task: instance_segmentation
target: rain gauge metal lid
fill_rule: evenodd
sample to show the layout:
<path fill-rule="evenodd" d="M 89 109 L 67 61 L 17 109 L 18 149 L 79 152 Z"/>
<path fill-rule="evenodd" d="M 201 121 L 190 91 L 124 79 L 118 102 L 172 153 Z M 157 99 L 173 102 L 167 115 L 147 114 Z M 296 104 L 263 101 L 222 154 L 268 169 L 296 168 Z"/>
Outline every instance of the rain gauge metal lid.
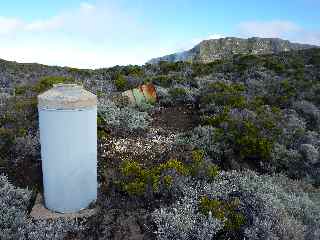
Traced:
<path fill-rule="evenodd" d="M 97 104 L 97 97 L 93 94 L 83 89 L 83 87 L 79 85 L 75 84 L 54 84 L 51 89 L 43 93 L 38 96 L 38 107 L 41 109 L 49 109 L 58 110 L 79 109 L 95 107 Z"/>

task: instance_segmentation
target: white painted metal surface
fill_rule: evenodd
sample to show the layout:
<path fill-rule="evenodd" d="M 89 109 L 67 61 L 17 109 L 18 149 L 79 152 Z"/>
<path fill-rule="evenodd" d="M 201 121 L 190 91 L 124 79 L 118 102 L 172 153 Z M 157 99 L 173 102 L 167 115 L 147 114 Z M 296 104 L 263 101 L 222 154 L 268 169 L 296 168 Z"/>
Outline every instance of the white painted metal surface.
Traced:
<path fill-rule="evenodd" d="M 76 212 L 87 207 L 92 201 L 96 200 L 97 194 L 97 113 L 97 109 L 96 105 L 81 107 L 81 106 L 76 109 L 70 109 L 69 104 L 66 110 L 59 101 L 59 109 L 48 108 L 43 105 L 39 106 L 39 115 L 40 133 L 43 179 L 45 204 L 48 209 L 58 212 L 67 213 Z M 60 85 L 59 95 L 61 101 L 61 96 L 68 98 L 63 94 L 70 94 L 81 99 L 81 93 L 76 93 L 81 89 L 77 87 L 72 89 L 67 87 L 66 91 Z M 51 107 L 55 105 L 54 98 L 48 98 L 51 102 L 46 102 Z M 48 94 L 43 94 L 38 97 L 55 96 L 52 93 Z M 74 97 L 73 102 L 78 101 Z M 53 92 L 58 89 L 52 88 Z"/>

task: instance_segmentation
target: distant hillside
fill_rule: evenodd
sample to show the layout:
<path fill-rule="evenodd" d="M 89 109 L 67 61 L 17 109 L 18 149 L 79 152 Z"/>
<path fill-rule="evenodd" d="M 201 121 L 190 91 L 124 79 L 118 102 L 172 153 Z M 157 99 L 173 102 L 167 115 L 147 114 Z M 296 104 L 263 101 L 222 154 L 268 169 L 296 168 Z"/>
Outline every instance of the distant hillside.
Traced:
<path fill-rule="evenodd" d="M 160 61 L 176 62 L 180 61 L 197 62 L 206 63 L 214 61 L 220 59 L 228 58 L 235 54 L 269 54 L 282 52 L 287 51 L 296 50 L 300 50 L 317 47 L 312 45 L 295 43 L 291 43 L 290 41 L 277 38 L 262 38 L 254 37 L 246 39 L 231 37 L 216 39 L 209 40 L 205 40 L 200 43 L 191 49 L 187 51 L 172 54 L 157 58 L 151 59 L 148 63 L 154 64 Z"/>
<path fill-rule="evenodd" d="M 41 78 L 49 76 L 54 76 L 71 78 L 81 81 L 85 86 L 90 87 L 93 83 L 97 89 L 106 90 L 109 86 L 111 76 L 110 75 L 107 69 L 99 69 L 95 70 L 87 69 L 80 69 L 67 67 L 53 66 L 49 66 L 41 64 L 35 63 L 20 63 L 12 61 L 7 61 L 0 58 L 0 89 L 10 88 L 14 88 L 17 86 L 32 85 L 38 82 Z"/>

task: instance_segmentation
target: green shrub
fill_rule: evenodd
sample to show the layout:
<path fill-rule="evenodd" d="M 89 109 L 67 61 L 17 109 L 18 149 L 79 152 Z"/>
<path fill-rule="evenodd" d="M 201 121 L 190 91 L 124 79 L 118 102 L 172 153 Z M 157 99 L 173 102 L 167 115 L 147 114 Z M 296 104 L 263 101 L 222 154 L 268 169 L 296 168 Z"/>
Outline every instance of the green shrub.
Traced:
<path fill-rule="evenodd" d="M 14 130 L 9 129 L 2 127 L 0 127 L 0 152 L 3 154 L 8 152 L 8 151 L 11 147 L 14 141 L 15 135 L 15 134 Z"/>
<path fill-rule="evenodd" d="M 220 66 L 223 64 L 223 60 L 218 60 L 208 63 L 199 63 L 197 62 L 192 64 L 191 69 L 192 67 L 192 77 L 203 76 L 205 76 L 214 73 L 218 68 Z"/>
<path fill-rule="evenodd" d="M 51 88 L 54 84 L 65 83 L 73 83 L 76 81 L 73 79 L 68 77 L 56 76 L 47 76 L 49 77 L 44 77 L 40 79 L 38 83 L 35 84 L 32 88 L 33 91 L 37 93 L 40 93 L 45 91 Z"/>
<path fill-rule="evenodd" d="M 219 174 L 220 172 L 220 168 L 215 164 L 210 164 L 207 168 L 207 177 L 209 182 L 214 180 Z"/>
<path fill-rule="evenodd" d="M 270 158 L 271 152 L 273 145 L 273 141 L 261 136 L 261 135 L 257 127 L 250 122 L 245 122 L 243 128 L 239 131 L 233 131 L 234 140 L 235 146 L 234 144 L 234 149 L 239 155 L 241 159 L 253 159 L 251 158 L 262 160 L 266 160 Z"/>
<path fill-rule="evenodd" d="M 205 125 L 209 125 L 216 128 L 216 137 L 215 141 L 219 141 L 224 144 L 226 148 L 232 149 L 233 154 L 231 157 L 235 159 L 250 161 L 254 160 L 263 161 L 270 160 L 273 147 L 276 140 L 281 134 L 281 130 L 278 125 L 282 118 L 280 110 L 275 107 L 270 110 L 263 105 L 256 108 L 256 116 L 254 119 L 232 116 L 230 109 L 226 107 L 223 111 L 212 116 L 207 117 L 203 120 Z"/>
<path fill-rule="evenodd" d="M 318 55 L 311 56 L 313 57 L 310 59 L 310 64 L 316 65 L 320 65 L 320 54 Z"/>
<path fill-rule="evenodd" d="M 91 75 L 91 71 L 93 70 L 86 69 L 70 68 L 68 68 L 68 72 L 74 75 L 78 75 L 82 77 L 90 77 Z"/>
<path fill-rule="evenodd" d="M 292 59 L 291 59 L 290 63 L 292 68 L 296 69 L 296 70 L 298 69 L 303 70 L 305 65 L 304 60 L 302 58 L 296 57 Z"/>
<path fill-rule="evenodd" d="M 261 63 L 261 60 L 259 56 L 251 54 L 247 54 L 249 55 L 245 55 L 238 57 L 240 58 L 236 60 L 234 64 L 235 64 L 236 70 L 239 72 L 243 72 L 247 69 L 251 67 L 256 66 Z"/>
<path fill-rule="evenodd" d="M 263 96 L 254 96 L 248 103 L 247 107 L 252 110 L 254 111 L 258 108 L 263 107 L 261 106 L 266 105 L 267 101 L 267 99 Z"/>
<path fill-rule="evenodd" d="M 159 75 L 151 78 L 152 83 L 159 85 L 163 87 L 170 87 L 173 81 L 172 82 L 172 77 L 165 75 Z"/>
<path fill-rule="evenodd" d="M 271 58 L 267 58 L 265 61 L 264 66 L 268 69 L 272 70 L 277 73 L 279 74 L 285 72 L 286 68 L 284 64 L 280 62 L 279 61 L 279 60 Z"/>
<path fill-rule="evenodd" d="M 183 163 L 180 161 L 176 159 L 172 159 L 164 163 L 160 164 L 159 169 L 160 171 L 165 170 L 173 169 L 174 170 L 178 173 L 185 176 L 190 174 L 188 167 Z"/>
<path fill-rule="evenodd" d="M 148 168 L 144 167 L 136 161 L 124 161 L 120 168 L 121 178 L 120 185 L 121 189 L 126 192 L 130 195 L 139 195 L 137 196 L 147 195 L 149 190 L 151 189 L 153 193 L 159 193 L 160 186 L 161 186 L 168 190 L 174 183 L 176 179 L 177 175 L 171 175 L 173 170 L 179 176 L 187 176 L 200 177 L 200 171 L 204 171 L 208 180 L 213 180 L 217 176 L 219 172 L 219 168 L 213 164 L 206 164 L 204 160 L 204 152 L 201 150 L 195 150 L 192 154 L 193 158 L 192 162 L 187 164 L 180 161 L 176 159 L 171 159 L 165 162 L 155 166 Z"/>
<path fill-rule="evenodd" d="M 173 177 L 169 175 L 167 175 L 163 177 L 163 179 L 165 186 L 170 187 L 172 185 L 173 181 Z"/>
<path fill-rule="evenodd" d="M 27 91 L 28 89 L 29 91 L 29 87 L 25 85 L 19 85 L 21 86 L 17 86 L 15 89 L 15 95 L 24 95 Z"/>
<path fill-rule="evenodd" d="M 169 91 L 169 95 L 170 93 L 171 97 L 176 98 L 182 97 L 186 95 L 187 93 L 185 89 L 183 88 L 171 88 Z"/>
<path fill-rule="evenodd" d="M 203 178 L 207 180 L 208 181 L 213 181 L 217 175 L 218 175 L 220 170 L 218 166 L 210 162 L 206 162 L 205 159 L 205 152 L 200 149 L 196 149 L 192 151 L 192 163 L 188 166 L 190 174 L 194 177 L 197 178 Z"/>
<path fill-rule="evenodd" d="M 185 175 L 189 174 L 188 170 L 184 164 L 177 160 L 173 159 L 166 162 L 156 166 L 150 168 L 146 168 L 142 167 L 142 165 L 135 161 L 125 161 L 120 167 L 120 172 L 122 175 L 123 180 L 120 184 L 122 189 L 130 195 L 135 195 L 140 196 L 148 194 L 148 189 L 150 189 L 155 193 L 159 193 L 159 186 L 163 183 L 164 188 L 170 188 L 173 181 L 172 176 L 168 175 L 162 175 L 167 170 L 175 170 L 178 174 Z"/>
<path fill-rule="evenodd" d="M 159 66 L 161 74 L 167 74 L 171 72 L 177 72 L 182 71 L 185 66 L 189 64 L 188 63 L 182 62 L 176 62 L 160 61 L 159 64 Z"/>
<path fill-rule="evenodd" d="M 109 135 L 109 134 L 106 128 L 106 122 L 103 117 L 98 114 L 97 119 L 97 133 L 98 139 L 102 140 L 107 138 Z"/>
<path fill-rule="evenodd" d="M 118 91 L 123 91 L 127 89 L 128 85 L 128 81 L 125 76 L 121 75 L 123 74 L 119 74 L 116 76 L 115 83 L 116 87 Z"/>
<path fill-rule="evenodd" d="M 124 66 L 121 70 L 121 74 L 125 75 L 129 76 L 128 75 L 136 77 L 141 77 L 143 75 L 143 71 L 142 67 L 141 67 L 137 65 L 127 65 L 129 66 Z"/>
<path fill-rule="evenodd" d="M 222 112 L 213 116 L 205 116 L 204 119 L 204 125 L 209 125 L 215 127 L 221 126 L 220 125 L 220 124 L 227 121 L 229 117 L 229 113 L 230 109 L 229 107 L 225 107 Z"/>
<path fill-rule="evenodd" d="M 202 103 L 207 104 L 213 103 L 216 105 L 226 106 L 234 108 L 242 108 L 246 106 L 246 100 L 244 96 L 242 95 L 245 90 L 245 86 L 241 84 L 237 84 L 233 83 L 229 84 L 222 82 L 216 82 L 208 85 L 208 91 L 202 98 Z"/>
<path fill-rule="evenodd" d="M 237 211 L 237 207 L 238 208 L 240 204 L 240 199 L 236 198 L 229 202 L 221 200 L 215 199 L 210 199 L 206 196 L 202 196 L 200 200 L 199 205 L 199 209 L 203 214 L 207 215 L 212 214 L 213 217 L 222 221 L 225 222 L 224 225 L 225 230 L 233 231 L 238 230 L 243 226 L 246 222 L 245 216 L 241 213 Z"/>

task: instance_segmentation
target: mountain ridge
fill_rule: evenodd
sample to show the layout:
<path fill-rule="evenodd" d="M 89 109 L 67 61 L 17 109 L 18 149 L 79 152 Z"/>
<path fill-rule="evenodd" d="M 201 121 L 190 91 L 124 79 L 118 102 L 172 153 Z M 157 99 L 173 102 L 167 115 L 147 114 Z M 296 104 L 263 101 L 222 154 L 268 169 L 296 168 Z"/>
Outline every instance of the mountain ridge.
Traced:
<path fill-rule="evenodd" d="M 182 61 L 208 63 L 217 60 L 221 59 L 228 58 L 235 54 L 255 54 L 259 55 L 264 54 L 270 54 L 294 50 L 301 50 L 311 48 L 318 48 L 319 46 L 307 44 L 297 43 L 290 42 L 289 40 L 285 40 L 278 38 L 263 38 L 255 37 L 247 38 L 228 37 L 224 38 L 204 40 L 199 43 L 189 50 L 184 51 L 163 56 L 151 59 L 147 63 L 151 64 L 155 64 L 161 61 L 174 62 Z"/>

